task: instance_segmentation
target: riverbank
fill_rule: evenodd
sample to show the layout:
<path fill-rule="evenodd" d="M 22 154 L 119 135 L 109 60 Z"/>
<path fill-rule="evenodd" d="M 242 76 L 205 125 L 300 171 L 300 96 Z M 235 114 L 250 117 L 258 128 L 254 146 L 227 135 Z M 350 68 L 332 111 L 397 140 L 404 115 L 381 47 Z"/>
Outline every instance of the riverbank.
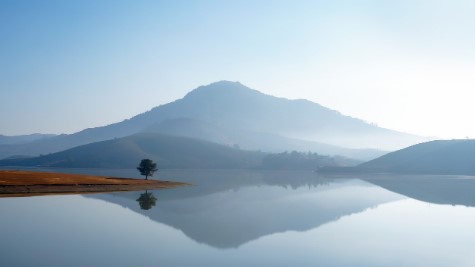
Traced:
<path fill-rule="evenodd" d="M 147 190 L 164 189 L 187 185 L 188 184 L 177 182 L 153 180 L 149 180 L 126 178 L 119 178 L 87 175 L 43 172 L 21 171 L 15 170 L 0 170 L 0 197 L 29 196 L 59 194 L 75 194 L 100 193 L 122 191 L 132 191 Z"/>

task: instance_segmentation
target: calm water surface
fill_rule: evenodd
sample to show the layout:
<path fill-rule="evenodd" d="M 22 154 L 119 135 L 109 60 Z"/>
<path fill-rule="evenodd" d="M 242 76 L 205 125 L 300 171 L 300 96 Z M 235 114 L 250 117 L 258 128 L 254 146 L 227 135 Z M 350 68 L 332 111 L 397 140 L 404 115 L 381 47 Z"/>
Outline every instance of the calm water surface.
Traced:
<path fill-rule="evenodd" d="M 323 178 L 312 172 L 192 171 L 161 171 L 157 178 L 190 182 L 195 185 L 175 189 L 154 191 L 88 195 L 52 196 L 0 199 L 0 266 L 269 266 L 475 266 L 475 230 L 475 181 L 473 177 L 440 177 L 420 176 Z M 74 170 L 75 172 L 117 176 L 137 176 L 135 171 L 117 170 Z"/>

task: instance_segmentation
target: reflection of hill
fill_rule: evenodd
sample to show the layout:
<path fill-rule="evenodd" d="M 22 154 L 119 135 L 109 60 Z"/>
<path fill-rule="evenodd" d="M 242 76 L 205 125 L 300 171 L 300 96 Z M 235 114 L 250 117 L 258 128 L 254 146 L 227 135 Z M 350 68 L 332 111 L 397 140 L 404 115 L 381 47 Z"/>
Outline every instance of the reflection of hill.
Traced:
<path fill-rule="evenodd" d="M 441 176 L 419 175 L 384 175 L 376 175 L 364 179 L 367 181 L 396 193 L 404 195 L 421 201 L 437 204 L 464 205 L 465 206 L 475 207 L 475 180 L 473 177 L 461 176 Z"/>
<path fill-rule="evenodd" d="M 267 235 L 288 231 L 305 231 L 338 219 L 343 216 L 359 212 L 382 203 L 399 199 L 399 196 L 357 180 L 344 180 L 332 181 L 318 178 L 313 172 L 247 172 L 243 171 L 227 172 L 223 171 L 209 172 L 177 172 L 173 174 L 178 180 L 192 182 L 193 186 L 178 189 L 154 191 L 158 204 L 149 211 L 142 211 L 135 200 L 141 192 L 91 196 L 124 206 L 155 221 L 169 225 L 182 231 L 197 242 L 220 248 L 232 248 Z"/>

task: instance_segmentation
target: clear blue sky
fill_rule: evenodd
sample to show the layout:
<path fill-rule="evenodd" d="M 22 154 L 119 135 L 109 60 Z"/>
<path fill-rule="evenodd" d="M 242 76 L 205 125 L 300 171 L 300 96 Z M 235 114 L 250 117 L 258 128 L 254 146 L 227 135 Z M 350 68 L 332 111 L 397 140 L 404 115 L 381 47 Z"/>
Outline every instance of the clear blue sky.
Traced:
<path fill-rule="evenodd" d="M 268 94 L 290 98 L 305 98 L 350 115 L 393 129 L 424 135 L 447 137 L 475 137 L 475 123 L 471 123 L 475 108 L 473 103 L 475 89 L 475 0 L 411 0 L 389 1 L 370 0 L 300 1 L 124 1 L 117 0 L 71 1 L 39 1 L 3 0 L 0 4 L 0 134 L 55 133 L 70 133 L 89 127 L 95 127 L 119 121 L 184 96 L 190 89 L 219 80 L 237 81 Z"/>

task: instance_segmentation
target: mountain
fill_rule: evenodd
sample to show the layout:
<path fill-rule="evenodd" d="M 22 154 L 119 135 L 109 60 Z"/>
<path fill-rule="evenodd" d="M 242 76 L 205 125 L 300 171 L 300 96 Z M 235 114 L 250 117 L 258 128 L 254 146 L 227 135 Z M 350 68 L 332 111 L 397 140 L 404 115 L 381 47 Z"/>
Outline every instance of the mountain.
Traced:
<path fill-rule="evenodd" d="M 353 166 L 360 162 L 345 158 L 324 156 L 313 153 L 300 153 L 296 152 L 276 154 L 268 154 L 263 152 L 242 150 L 219 144 L 191 138 L 153 133 L 140 133 L 131 136 L 93 143 L 77 147 L 64 151 L 32 158 L 20 158 L 0 160 L 0 166 L 32 166 L 78 168 L 135 168 L 142 158 L 149 158 L 158 162 L 160 168 L 171 169 L 238 169 L 249 168 L 314 170 L 319 166 Z"/>
<path fill-rule="evenodd" d="M 136 123 L 151 121 L 161 121 L 174 118 L 192 118 L 202 120 L 218 127 L 233 130 L 242 130 L 254 133 L 266 133 L 284 137 L 325 143 L 344 147 L 390 149 L 403 147 L 421 141 L 421 137 L 414 136 L 377 127 L 361 120 L 346 116 L 315 103 L 305 100 L 292 100 L 270 96 L 249 88 L 237 82 L 222 81 L 206 86 L 202 86 L 190 92 L 183 98 L 172 103 L 155 108 L 132 119 Z"/>
<path fill-rule="evenodd" d="M 475 140 L 437 140 L 423 143 L 408 147 L 388 154 L 355 167 L 357 171 L 378 172 L 402 173 L 423 174 L 442 174 L 465 175 L 475 175 Z"/>
<path fill-rule="evenodd" d="M 23 144 L 39 140 L 42 140 L 55 136 L 54 134 L 44 134 L 34 133 L 36 134 L 22 135 L 12 136 L 0 135 L 0 145 L 8 145 L 19 144 Z"/>
<path fill-rule="evenodd" d="M 247 149 L 282 152 L 282 148 L 292 147 L 296 143 L 307 151 L 311 148 L 320 154 L 341 153 L 345 156 L 349 156 L 342 147 L 359 148 L 394 149 L 420 142 L 423 138 L 374 126 L 361 120 L 346 116 L 315 103 L 305 100 L 292 100 L 270 96 L 249 88 L 237 82 L 221 81 L 195 89 L 181 99 L 160 106 L 127 120 L 106 126 L 87 129 L 71 135 L 62 135 L 44 140 L 35 141 L 27 145 L 0 145 L 0 158 L 16 155 L 34 155 L 51 153 L 89 143 L 127 136 L 133 134 L 167 128 L 159 124 L 176 123 L 180 120 L 187 120 L 188 126 L 193 128 L 189 135 L 207 140 L 217 138 L 213 141 L 229 145 L 228 141 Z M 354 155 L 360 155 L 360 158 L 372 158 L 382 153 L 373 150 L 363 151 L 349 150 Z M 282 143 L 281 147 L 275 143 Z"/>

